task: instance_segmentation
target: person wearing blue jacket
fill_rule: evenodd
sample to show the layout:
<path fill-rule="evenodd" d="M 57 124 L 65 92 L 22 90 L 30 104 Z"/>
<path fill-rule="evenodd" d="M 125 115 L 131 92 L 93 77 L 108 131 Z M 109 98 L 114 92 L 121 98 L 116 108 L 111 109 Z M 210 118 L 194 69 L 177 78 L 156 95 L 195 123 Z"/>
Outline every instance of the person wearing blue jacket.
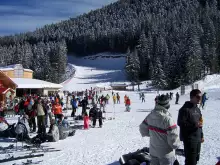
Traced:
<path fill-rule="evenodd" d="M 202 96 L 201 106 L 204 110 L 205 103 L 207 99 L 208 101 L 207 95 L 206 97 L 206 92 L 204 92 L 204 94 Z"/>
<path fill-rule="evenodd" d="M 71 117 L 75 117 L 75 115 L 77 107 L 77 101 L 74 95 L 73 94 L 71 101 L 72 108 L 72 112 Z"/>

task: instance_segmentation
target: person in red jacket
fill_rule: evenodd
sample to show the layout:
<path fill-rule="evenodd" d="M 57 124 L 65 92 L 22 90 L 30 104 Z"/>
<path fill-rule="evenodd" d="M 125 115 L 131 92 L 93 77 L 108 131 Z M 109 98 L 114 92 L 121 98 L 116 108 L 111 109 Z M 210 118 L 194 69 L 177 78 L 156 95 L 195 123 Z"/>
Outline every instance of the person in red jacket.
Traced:
<path fill-rule="evenodd" d="M 126 111 L 130 112 L 130 108 L 131 102 L 129 97 L 128 96 L 125 104 L 126 106 Z"/>
<path fill-rule="evenodd" d="M 62 113 L 62 107 L 59 102 L 56 102 L 53 106 L 52 111 L 56 119 L 61 117 Z"/>
<path fill-rule="evenodd" d="M 89 117 L 86 111 L 84 114 L 84 129 L 89 129 Z"/>

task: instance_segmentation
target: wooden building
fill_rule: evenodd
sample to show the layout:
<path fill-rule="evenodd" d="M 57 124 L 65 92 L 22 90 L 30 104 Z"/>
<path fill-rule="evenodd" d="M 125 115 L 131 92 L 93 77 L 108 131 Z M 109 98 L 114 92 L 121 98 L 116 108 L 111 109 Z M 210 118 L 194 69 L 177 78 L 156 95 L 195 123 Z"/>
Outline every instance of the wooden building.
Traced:
<path fill-rule="evenodd" d="M 0 70 L 8 76 L 8 77 L 13 78 L 27 78 L 32 79 L 33 77 L 33 71 L 29 69 L 24 69 L 22 65 L 20 64 L 14 64 L 16 65 L 12 65 L 1 67 L 0 66 Z"/>
<path fill-rule="evenodd" d="M 13 94 L 14 96 L 16 90 L 17 84 L 8 77 L 4 72 L 0 71 L 0 101 L 4 103 L 2 104 L 6 104 L 6 98 L 13 97 Z"/>
<path fill-rule="evenodd" d="M 128 85 L 124 83 L 125 84 L 111 84 L 111 86 L 112 90 L 118 90 L 125 91 L 128 86 Z"/>

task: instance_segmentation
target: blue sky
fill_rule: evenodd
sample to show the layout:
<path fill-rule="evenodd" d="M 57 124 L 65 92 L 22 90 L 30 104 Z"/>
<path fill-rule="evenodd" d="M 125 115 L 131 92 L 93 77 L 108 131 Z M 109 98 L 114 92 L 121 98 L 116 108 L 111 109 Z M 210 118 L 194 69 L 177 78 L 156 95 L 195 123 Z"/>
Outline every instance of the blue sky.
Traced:
<path fill-rule="evenodd" d="M 0 36 L 18 33 L 23 32 L 32 31 L 44 25 L 58 22 L 62 20 L 65 20 L 71 17 L 75 17 L 81 14 L 89 12 L 90 10 L 94 10 L 110 3 L 118 0 L 0 0 Z"/>

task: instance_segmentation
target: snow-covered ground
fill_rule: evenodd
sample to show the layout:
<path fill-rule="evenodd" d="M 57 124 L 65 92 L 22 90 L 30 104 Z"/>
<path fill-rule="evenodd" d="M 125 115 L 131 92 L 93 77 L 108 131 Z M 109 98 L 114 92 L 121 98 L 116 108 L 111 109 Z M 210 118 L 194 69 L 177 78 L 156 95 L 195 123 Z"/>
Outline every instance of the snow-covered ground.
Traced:
<path fill-rule="evenodd" d="M 52 147 L 62 150 L 58 152 L 46 153 L 44 157 L 36 158 L 32 160 L 43 160 L 42 165 L 52 165 L 50 164 L 62 165 L 119 165 L 118 160 L 121 155 L 126 153 L 131 152 L 149 145 L 149 138 L 141 138 L 139 131 L 139 125 L 145 117 L 154 107 L 154 99 L 156 95 L 156 91 L 147 92 L 147 89 L 145 93 L 146 98 L 146 102 L 142 104 L 139 99 L 139 95 L 137 91 L 131 92 L 123 91 L 119 92 L 121 98 L 121 104 L 117 104 L 113 107 L 112 98 L 107 106 L 106 118 L 113 117 L 115 112 L 115 120 L 106 120 L 104 123 L 103 128 L 91 128 L 88 130 L 77 129 L 75 136 L 60 141 L 55 143 L 46 143 L 42 145 Z M 198 165 L 213 165 L 217 162 L 217 158 L 220 157 L 220 138 L 219 134 L 220 122 L 219 123 L 220 114 L 218 108 L 220 104 L 220 75 L 214 75 L 210 76 L 207 76 L 204 81 L 198 81 L 199 88 L 206 92 L 209 99 L 205 108 L 202 112 L 204 119 L 204 132 L 205 142 L 202 144 L 201 157 L 200 161 Z M 76 75 L 70 80 L 63 83 L 65 90 L 84 90 L 97 85 L 108 86 L 111 81 L 121 81 L 125 80 L 124 73 L 121 72 L 122 66 L 124 59 L 104 59 L 84 61 L 74 58 L 72 62 L 76 68 Z M 190 85 L 186 89 L 186 95 L 180 97 L 179 105 L 175 105 L 175 99 L 170 102 L 171 106 L 170 111 L 175 121 L 177 120 L 178 111 L 185 101 L 189 99 Z M 132 104 L 130 113 L 124 112 L 125 108 L 123 101 L 123 98 L 126 93 L 131 99 Z M 1 146 L 6 146 L 15 143 L 10 140 L 0 139 Z M 6 119 L 11 123 L 15 121 L 15 117 Z M 184 158 L 178 156 L 181 165 L 183 165 Z M 7 154 L 1 154 L 0 158 L 4 158 Z M 12 164 L 15 162 L 10 162 L 3 164 L 7 165 Z M 180 90 L 179 89 L 173 90 L 175 97 L 175 93 Z M 165 93 L 170 91 L 160 91 L 160 93 Z M 71 116 L 67 119 L 73 122 Z M 15 163 L 20 163 L 25 160 L 20 160 Z M 69 111 L 66 115 L 68 117 L 71 112 Z M 145 88 L 146 85 L 142 85 L 141 88 Z M 108 92 L 102 92 L 105 96 Z M 78 113 L 80 113 L 81 109 L 77 109 Z M 109 95 L 111 96 L 111 92 L 109 90 Z M 21 146 L 20 142 L 17 146 Z M 82 125 L 82 122 L 77 123 Z M 19 153 L 15 153 L 16 156 Z"/>
<path fill-rule="evenodd" d="M 110 82 L 122 82 L 126 81 L 126 77 L 124 71 L 125 62 L 125 58 L 121 54 L 117 55 L 123 57 L 113 58 L 108 57 L 106 53 L 104 57 L 101 53 L 99 56 L 92 60 L 90 56 L 86 58 L 81 58 L 73 56 L 68 56 L 68 62 L 74 66 L 76 71 L 74 76 L 70 79 L 66 80 L 62 85 L 64 86 L 62 90 L 74 91 L 78 91 L 82 90 L 89 89 L 92 87 L 105 87 L 110 85 Z"/>
<path fill-rule="evenodd" d="M 115 109 L 115 120 L 105 120 L 103 128 L 91 128 L 88 130 L 77 130 L 76 135 L 55 143 L 47 143 L 43 144 L 57 149 L 61 149 L 63 151 L 50 153 L 45 153 L 45 157 L 33 159 L 34 160 L 43 160 L 42 164 L 47 165 L 55 163 L 58 165 L 64 165 L 68 164 L 75 165 L 85 165 L 89 164 L 94 165 L 119 165 L 118 160 L 121 155 L 149 145 L 149 138 L 141 138 L 138 127 L 144 118 L 154 107 L 154 99 L 156 95 L 155 93 L 150 93 L 146 94 L 146 103 L 141 103 L 137 92 L 120 92 L 121 98 L 126 94 L 131 97 L 132 106 L 132 110 L 130 113 L 124 112 L 125 108 L 123 103 L 113 106 L 112 99 L 107 107 L 107 118 L 114 116 L 113 112 Z M 220 142 L 219 131 L 220 123 L 219 121 L 220 115 L 218 107 L 220 103 L 220 90 L 207 90 L 209 99 L 206 108 L 202 111 L 204 118 L 204 129 L 205 141 L 202 145 L 201 158 L 199 165 L 214 165 L 220 155 Z M 179 109 L 188 98 L 190 96 L 186 95 L 180 97 L 180 105 L 175 105 L 173 99 L 171 102 L 171 107 L 170 111 L 173 116 L 174 120 L 176 120 Z M 182 157 L 178 157 L 178 159 L 182 165 L 184 160 Z M 12 163 L 4 163 L 6 164 L 13 164 Z M 10 140 L 7 144 L 10 144 Z M 21 160 L 16 162 L 22 162 Z"/>

